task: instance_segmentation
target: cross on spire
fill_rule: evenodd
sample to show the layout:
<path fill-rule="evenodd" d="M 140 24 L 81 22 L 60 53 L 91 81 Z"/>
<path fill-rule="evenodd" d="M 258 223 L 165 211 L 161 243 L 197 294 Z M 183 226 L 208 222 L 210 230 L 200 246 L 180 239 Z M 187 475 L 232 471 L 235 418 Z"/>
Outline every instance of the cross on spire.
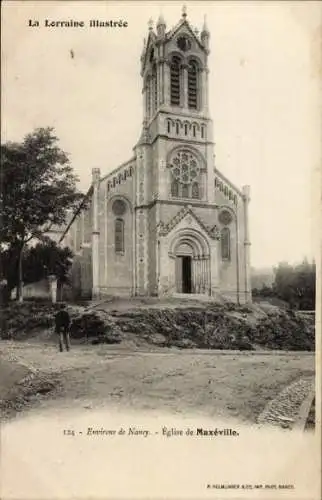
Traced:
<path fill-rule="evenodd" d="M 149 30 L 152 30 L 153 28 L 153 20 L 151 17 L 148 22 L 148 26 Z"/>
<path fill-rule="evenodd" d="M 186 5 L 183 5 L 182 10 L 182 17 L 185 19 L 187 16 L 187 9 Z"/>

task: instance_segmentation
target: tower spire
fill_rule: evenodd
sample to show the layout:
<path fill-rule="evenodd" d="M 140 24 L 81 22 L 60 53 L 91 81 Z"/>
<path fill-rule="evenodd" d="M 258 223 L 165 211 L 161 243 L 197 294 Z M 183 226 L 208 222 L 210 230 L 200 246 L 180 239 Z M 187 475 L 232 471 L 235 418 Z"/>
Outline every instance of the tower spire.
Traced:
<path fill-rule="evenodd" d="M 208 34 L 209 32 L 207 24 L 206 13 L 204 16 L 204 21 L 202 31 L 203 33 L 207 33 Z"/>
<path fill-rule="evenodd" d="M 209 51 L 209 41 L 210 33 L 207 26 L 206 15 L 204 15 L 204 21 L 202 30 L 201 35 L 201 42 L 204 46 L 207 51 Z"/>
<path fill-rule="evenodd" d="M 158 19 L 156 27 L 158 35 L 159 36 L 164 36 L 166 28 L 166 23 L 162 14 L 162 12 L 161 12 Z"/>
<path fill-rule="evenodd" d="M 160 14 L 157 22 L 157 26 L 162 25 L 166 25 L 166 23 L 164 19 L 164 17 L 162 13 L 162 11 Z"/>
<path fill-rule="evenodd" d="M 186 5 L 183 5 L 182 10 L 182 18 L 185 20 L 187 16 L 187 9 Z"/>

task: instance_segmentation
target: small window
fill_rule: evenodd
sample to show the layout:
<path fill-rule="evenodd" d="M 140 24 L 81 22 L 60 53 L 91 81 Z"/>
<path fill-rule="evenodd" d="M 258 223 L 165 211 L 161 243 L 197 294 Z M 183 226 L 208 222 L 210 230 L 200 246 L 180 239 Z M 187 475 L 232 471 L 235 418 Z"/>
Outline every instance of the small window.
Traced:
<path fill-rule="evenodd" d="M 199 184 L 196 182 L 195 181 L 192 185 L 192 198 L 195 199 L 199 199 L 200 196 L 199 191 Z"/>
<path fill-rule="evenodd" d="M 169 134 L 171 131 L 171 123 L 169 120 L 167 123 L 167 128 Z"/>
<path fill-rule="evenodd" d="M 171 195 L 174 197 L 178 197 L 179 195 L 179 185 L 178 181 L 174 180 L 173 179 L 171 186 Z"/>
<path fill-rule="evenodd" d="M 185 184 L 183 184 L 182 187 L 182 198 L 189 198 L 189 185 Z"/>
<path fill-rule="evenodd" d="M 205 136 L 205 127 L 203 124 L 201 127 L 201 138 L 204 138 Z"/>
<path fill-rule="evenodd" d="M 186 136 L 188 133 L 188 126 L 186 123 L 184 126 L 184 132 Z"/>
<path fill-rule="evenodd" d="M 193 125 L 192 129 L 193 131 L 193 137 L 196 137 L 196 125 Z"/>
<path fill-rule="evenodd" d="M 225 260 L 230 260 L 230 232 L 229 228 L 223 228 L 221 231 L 221 251 L 222 259 Z"/>
<path fill-rule="evenodd" d="M 179 132 L 179 123 L 176 123 L 176 133 L 178 136 Z"/>
<path fill-rule="evenodd" d="M 124 251 L 124 223 L 123 219 L 116 219 L 115 222 L 115 252 L 118 253 L 123 253 Z"/>

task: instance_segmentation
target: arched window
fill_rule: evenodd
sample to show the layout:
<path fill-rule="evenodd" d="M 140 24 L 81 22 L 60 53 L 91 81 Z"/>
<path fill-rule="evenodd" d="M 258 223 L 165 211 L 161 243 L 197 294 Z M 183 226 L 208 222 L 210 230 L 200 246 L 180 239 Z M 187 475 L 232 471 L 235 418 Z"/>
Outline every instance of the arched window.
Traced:
<path fill-rule="evenodd" d="M 176 126 L 176 134 L 179 135 L 179 124 L 177 121 Z"/>
<path fill-rule="evenodd" d="M 189 64 L 188 71 L 188 107 L 192 109 L 197 109 L 198 99 L 197 100 L 198 84 L 198 66 L 196 62 L 192 60 Z"/>
<path fill-rule="evenodd" d="M 196 137 L 196 125 L 193 125 L 192 127 L 193 133 L 193 137 Z"/>
<path fill-rule="evenodd" d="M 116 219 L 115 222 L 115 252 L 118 253 L 123 253 L 124 251 L 124 223 L 123 219 Z"/>
<path fill-rule="evenodd" d="M 171 185 L 171 196 L 174 197 L 178 197 L 179 195 L 179 184 L 177 180 L 173 179 Z"/>
<path fill-rule="evenodd" d="M 185 124 L 184 127 L 184 132 L 186 136 L 188 133 L 188 124 Z"/>
<path fill-rule="evenodd" d="M 223 260 L 230 260 L 230 232 L 229 228 L 224 227 L 221 231 L 221 255 Z"/>
<path fill-rule="evenodd" d="M 201 138 L 204 138 L 205 136 L 205 127 L 203 124 L 201 127 Z"/>
<path fill-rule="evenodd" d="M 169 134 L 171 131 L 171 123 L 169 119 L 167 122 L 167 128 Z"/>
<path fill-rule="evenodd" d="M 181 99 L 181 67 L 180 69 L 181 64 L 180 57 L 174 56 L 171 63 L 170 70 L 170 97 L 171 105 L 179 106 Z"/>
<path fill-rule="evenodd" d="M 195 181 L 192 185 L 192 198 L 195 199 L 199 199 L 199 184 L 196 182 Z"/>

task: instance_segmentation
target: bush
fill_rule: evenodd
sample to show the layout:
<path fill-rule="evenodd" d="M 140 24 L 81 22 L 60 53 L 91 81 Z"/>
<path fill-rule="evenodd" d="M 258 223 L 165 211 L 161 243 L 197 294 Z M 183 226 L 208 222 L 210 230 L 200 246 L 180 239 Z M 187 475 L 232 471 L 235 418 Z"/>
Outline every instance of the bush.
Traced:
<path fill-rule="evenodd" d="M 91 342 L 94 344 L 105 343 L 109 344 L 118 343 L 121 341 L 120 330 L 118 326 L 114 322 L 113 318 L 107 315 L 103 318 L 99 313 L 93 312 L 81 314 L 72 320 L 71 327 L 71 337 L 80 339 L 81 338 L 90 338 L 95 339 Z"/>
<path fill-rule="evenodd" d="M 42 303 L 29 301 L 24 303 L 12 302 L 1 308 L 0 313 L 1 320 L 0 323 L 0 335 L 1 339 L 17 339 L 26 337 L 30 332 L 30 331 L 41 328 L 47 329 L 52 327 L 54 323 L 54 306 L 50 303 Z"/>

